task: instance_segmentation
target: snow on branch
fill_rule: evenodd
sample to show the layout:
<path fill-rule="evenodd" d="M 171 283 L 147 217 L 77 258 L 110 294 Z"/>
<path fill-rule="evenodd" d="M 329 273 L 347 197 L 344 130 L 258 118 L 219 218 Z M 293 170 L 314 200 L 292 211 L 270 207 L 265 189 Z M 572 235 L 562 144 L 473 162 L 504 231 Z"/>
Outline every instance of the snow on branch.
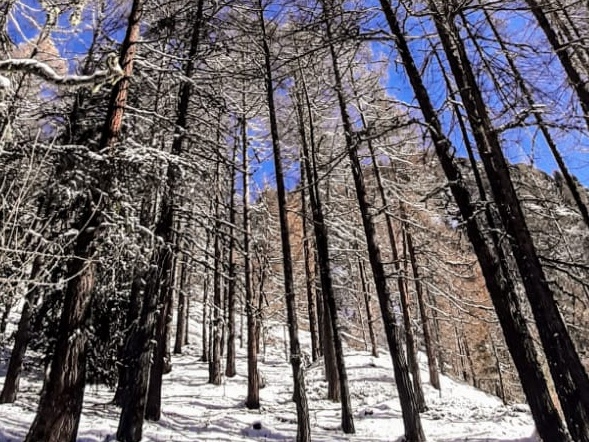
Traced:
<path fill-rule="evenodd" d="M 119 64 L 117 55 L 113 53 L 108 55 L 106 61 L 107 68 L 103 70 L 98 70 L 90 75 L 60 75 L 51 67 L 46 63 L 33 59 L 9 59 L 0 61 L 0 72 L 23 72 L 35 75 L 53 84 L 58 85 L 74 86 L 93 85 L 99 86 L 106 83 L 114 84 L 121 79 L 125 74 Z M 7 77 L 0 75 L 0 90 L 7 90 L 10 86 L 10 82 Z"/>

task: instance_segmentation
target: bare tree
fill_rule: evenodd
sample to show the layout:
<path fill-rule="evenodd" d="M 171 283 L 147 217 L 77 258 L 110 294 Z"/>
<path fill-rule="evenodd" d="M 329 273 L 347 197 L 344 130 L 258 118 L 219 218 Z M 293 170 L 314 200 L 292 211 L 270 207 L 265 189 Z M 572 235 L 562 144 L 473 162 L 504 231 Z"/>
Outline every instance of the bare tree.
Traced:
<path fill-rule="evenodd" d="M 555 385 L 571 435 L 579 440 L 589 440 L 589 378 L 583 367 L 555 301 L 553 293 L 547 282 L 509 173 L 507 164 L 497 134 L 492 125 L 463 43 L 459 35 L 456 24 L 447 20 L 434 1 L 428 3 L 434 14 L 434 20 L 454 77 L 456 81 L 481 158 L 486 171 L 502 222 L 510 239 L 511 249 L 518 266 L 536 322 Z M 570 395 L 574 391 L 574 398 Z"/>
<path fill-rule="evenodd" d="M 311 440 L 310 431 L 309 413 L 305 388 L 304 370 L 302 366 L 302 360 L 298 332 L 296 301 L 294 289 L 291 251 L 286 201 L 286 192 L 281 158 L 280 143 L 274 97 L 274 83 L 272 73 L 271 54 L 265 20 L 263 0 L 258 0 L 261 41 L 264 59 L 264 71 L 273 153 L 279 211 L 284 279 L 284 287 L 288 321 L 290 349 L 290 359 L 293 371 L 294 389 L 294 398 L 297 408 L 297 442 L 306 442 Z"/>
<path fill-rule="evenodd" d="M 333 41 L 331 18 L 335 11 L 334 4 L 323 1 L 325 34 L 331 58 L 335 90 L 337 95 L 346 146 L 354 180 L 357 199 L 359 204 L 374 281 L 379 301 L 390 352 L 393 363 L 396 382 L 402 409 L 406 440 L 412 442 L 420 442 L 425 440 L 418 409 L 406 361 L 403 352 L 399 328 L 390 303 L 390 295 L 381 256 L 380 248 L 377 242 L 373 218 L 367 197 L 362 168 L 357 152 L 358 142 L 354 136 L 354 132 L 347 109 L 347 104 L 343 93 L 342 76 L 339 69 L 338 60 Z"/>
<path fill-rule="evenodd" d="M 329 251 L 328 236 L 318 184 L 317 169 L 312 167 L 315 163 L 316 148 L 313 131 L 308 136 L 305 127 L 305 120 L 303 108 L 303 100 L 309 108 L 309 97 L 302 72 L 295 75 L 296 81 L 295 88 L 300 88 L 296 102 L 300 139 L 303 156 L 303 167 L 306 172 L 307 181 L 312 211 L 316 250 L 319 267 L 322 292 L 325 302 L 325 310 L 330 321 L 326 321 L 326 335 L 332 339 L 327 339 L 323 342 L 329 347 L 334 346 L 337 379 L 342 412 L 341 417 L 342 429 L 344 433 L 351 434 L 355 433 L 346 367 L 344 358 L 340 324 L 330 268 L 331 262 Z M 310 126 L 314 125 L 310 112 L 308 116 Z M 327 360 L 327 350 L 325 354 Z"/>
<path fill-rule="evenodd" d="M 87 328 L 86 321 L 88 316 L 91 296 L 95 283 L 95 265 L 91 259 L 94 252 L 94 243 L 99 231 L 102 220 L 101 210 L 105 207 L 105 192 L 108 192 L 112 177 L 108 173 L 104 173 L 97 179 L 98 185 L 88 189 L 88 194 L 81 206 L 76 220 L 73 225 L 79 232 L 73 244 L 73 257 L 67 263 L 68 282 L 65 292 L 65 301 L 60 320 L 57 343 L 52 360 L 49 374 L 46 380 L 36 416 L 26 437 L 27 442 L 48 441 L 75 441 L 78 428 L 85 386 Z M 141 1 L 134 1 L 126 36 L 121 49 L 120 61 L 125 76 L 117 82 L 111 94 L 111 101 L 104 128 L 105 135 L 101 140 L 100 149 L 111 148 L 114 141 L 120 133 L 123 108 L 126 100 L 130 77 L 133 71 L 133 64 L 139 31 L 138 18 L 141 12 Z M 46 79 L 60 82 L 60 78 L 55 78 L 48 69 L 44 69 L 35 63 L 33 70 Z"/>
<path fill-rule="evenodd" d="M 395 40 L 395 42 L 422 113 L 428 125 L 428 130 L 455 200 L 466 223 L 467 232 L 476 253 L 508 345 L 518 371 L 540 435 L 547 440 L 567 440 L 567 433 L 551 398 L 535 352 L 532 338 L 526 326 L 517 295 L 513 292 L 513 284 L 509 275 L 502 272 L 499 256 L 486 239 L 475 210 L 470 193 L 464 182 L 462 175 L 452 155 L 452 143 L 445 137 L 441 124 L 422 79 L 396 15 L 389 2 L 381 0 L 381 7 Z"/>

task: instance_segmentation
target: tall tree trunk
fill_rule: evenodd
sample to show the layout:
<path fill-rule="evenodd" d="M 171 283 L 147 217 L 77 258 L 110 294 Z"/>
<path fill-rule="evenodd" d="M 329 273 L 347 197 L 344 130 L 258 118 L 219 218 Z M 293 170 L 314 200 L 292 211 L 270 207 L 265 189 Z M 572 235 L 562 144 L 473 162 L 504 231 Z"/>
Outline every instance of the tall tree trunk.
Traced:
<path fill-rule="evenodd" d="M 491 345 L 491 350 L 495 359 L 495 369 L 497 372 L 497 383 L 496 394 L 500 397 L 504 404 L 507 404 L 507 397 L 505 394 L 505 383 L 503 380 L 503 370 L 501 366 L 501 361 L 499 358 L 499 354 L 497 351 L 497 344 L 491 335 L 489 333 L 488 338 L 489 342 Z"/>
<path fill-rule="evenodd" d="M 13 307 L 14 299 L 15 298 L 10 298 L 12 299 L 6 299 L 4 302 L 4 309 L 0 318 L 0 334 L 5 334 L 8 323 L 8 318 Z"/>
<path fill-rule="evenodd" d="M 441 330 L 439 314 L 436 298 L 432 296 L 428 287 L 425 288 L 425 293 L 428 303 L 432 305 L 432 330 L 435 337 L 435 347 L 437 351 L 437 359 L 439 363 L 440 374 L 445 375 L 446 373 L 446 367 L 447 365 L 443 346 L 441 344 L 442 341 L 441 336 Z"/>
<path fill-rule="evenodd" d="M 155 296 L 156 299 L 146 299 L 143 304 L 143 308 L 154 308 L 158 311 L 141 313 L 139 326 L 130 332 L 138 333 L 131 340 L 137 348 L 134 360 L 129 363 L 129 375 L 131 379 L 138 379 L 136 385 L 131 386 L 123 404 L 117 437 L 125 438 L 122 442 L 138 442 L 144 417 L 150 420 L 159 420 L 161 413 L 161 397 L 162 377 L 164 373 L 167 341 L 167 323 L 170 312 L 170 298 L 173 294 L 173 282 L 175 271 L 176 236 L 174 232 L 176 203 L 175 192 L 179 186 L 180 173 L 174 163 L 168 163 L 166 180 L 167 184 L 164 189 L 159 214 L 154 233 L 161 240 L 152 256 L 151 265 L 157 269 L 152 271 L 153 286 L 146 290 L 145 296 Z M 186 81 L 181 85 L 176 116 L 175 135 L 171 149 L 171 155 L 180 156 L 182 152 L 191 93 L 191 81 Z M 187 61 L 184 69 L 185 78 L 191 78 L 193 70 L 201 33 L 203 0 L 198 1 Z M 147 363 L 151 347 L 150 342 L 154 338 L 156 343 L 153 355 L 153 365 Z M 139 339 L 148 340 L 142 343 Z"/>
<path fill-rule="evenodd" d="M 518 297 L 513 288 L 513 284 L 508 274 L 504 273 L 497 251 L 484 233 L 484 229 L 471 201 L 471 196 L 453 156 L 453 148 L 451 142 L 445 137 L 442 127 L 393 9 L 387 0 L 380 0 L 380 4 L 395 41 L 398 50 L 422 113 L 427 124 L 429 133 L 456 202 L 465 221 L 468 235 L 479 261 L 492 300 L 502 327 L 505 338 L 517 369 L 537 427 L 542 438 L 551 441 L 568 441 L 567 433 L 553 403 L 534 348 L 534 344 L 522 313 Z"/>
<path fill-rule="evenodd" d="M 125 323 L 126 334 L 123 342 L 118 352 L 118 357 L 119 365 L 117 386 L 113 402 L 116 405 L 122 406 L 124 402 L 124 395 L 129 391 L 127 387 L 131 381 L 128 362 L 131 360 L 126 353 L 126 349 L 133 346 L 132 340 L 134 339 L 132 331 L 137 324 L 142 314 L 146 300 L 146 280 L 150 278 L 150 273 L 149 269 L 135 268 L 132 280 L 129 301 L 126 314 Z M 140 225 L 146 227 L 152 224 L 155 218 L 155 195 L 148 195 L 143 199 L 140 214 Z"/>
<path fill-rule="evenodd" d="M 417 349 L 410 315 L 409 298 L 407 291 L 406 275 L 401 265 L 393 224 L 393 220 L 389 210 L 385 210 L 385 218 L 389 243 L 392 254 L 393 265 L 396 275 L 396 279 L 403 315 L 408 366 L 411 371 L 416 403 L 420 413 L 426 410 L 426 405 L 421 380 L 420 371 L 417 359 Z M 390 206 L 389 202 L 387 198 L 374 147 L 370 139 L 367 142 L 368 147 L 382 207 L 386 208 Z M 368 126 L 360 101 L 357 105 L 360 112 L 360 116 L 364 130 L 368 130 Z"/>
<path fill-rule="evenodd" d="M 328 395 L 331 400 L 340 400 L 342 413 L 341 418 L 342 429 L 344 433 L 349 434 L 355 433 L 348 381 L 343 350 L 337 306 L 330 267 L 331 263 L 328 239 L 328 233 L 324 218 L 323 209 L 319 188 L 319 183 L 315 161 L 316 155 L 316 148 L 314 131 L 307 138 L 303 108 L 302 104 L 303 98 L 310 108 L 309 98 L 306 84 L 301 71 L 297 81 L 301 86 L 303 92 L 298 94 L 298 99 L 296 104 L 300 139 L 303 152 L 303 168 L 306 172 L 313 219 L 316 250 L 320 273 L 320 278 L 324 303 L 324 312 L 327 313 L 325 323 L 324 355 L 329 388 Z M 312 115 L 308 114 L 310 131 L 314 125 Z M 332 359 L 332 364 L 328 364 L 328 359 Z"/>
<path fill-rule="evenodd" d="M 359 273 L 361 281 L 361 286 L 363 294 L 365 307 L 366 312 L 372 351 L 372 356 L 379 357 L 376 336 L 374 328 L 374 321 L 372 313 L 372 309 L 370 299 L 365 268 L 364 263 L 360 257 L 358 257 L 358 263 Z"/>
<path fill-rule="evenodd" d="M 334 81 L 334 88 L 336 92 L 342 121 L 346 146 L 354 180 L 357 199 L 359 204 L 371 266 L 390 352 L 394 368 L 394 373 L 400 400 L 405 430 L 405 438 L 407 442 L 421 442 L 425 440 L 418 408 L 403 350 L 399 327 L 390 304 L 391 297 L 387 283 L 386 276 L 376 235 L 376 230 L 371 212 L 362 172 L 362 167 L 357 153 L 358 141 L 353 136 L 354 132 L 348 112 L 343 92 L 342 78 L 334 45 L 330 20 L 327 16 L 327 11 L 331 11 L 332 7 L 326 7 L 327 2 L 323 1 L 323 6 L 327 44 L 330 52 Z"/>
<path fill-rule="evenodd" d="M 408 286 L 407 273 L 407 266 L 406 243 L 404 236 L 402 236 L 403 240 L 403 252 L 404 268 L 401 270 L 403 290 L 400 291 L 400 298 L 404 324 L 407 355 L 408 364 L 411 372 L 417 405 L 420 412 L 426 412 L 427 408 L 423 391 L 421 379 L 421 375 L 418 358 L 418 353 L 416 340 L 413 326 Z"/>
<path fill-rule="evenodd" d="M 65 299 L 61 315 L 56 346 L 51 362 L 51 369 L 43 390 L 36 416 L 25 439 L 26 442 L 74 442 L 76 439 L 84 394 L 86 370 L 87 321 L 89 314 L 91 296 L 95 282 L 95 265 L 91 259 L 94 252 L 94 244 L 102 219 L 101 212 L 105 206 L 104 193 L 109 191 L 112 178 L 110 168 L 99 177 L 99 188 L 92 188 L 74 226 L 79 232 L 73 243 L 73 257 L 67 261 Z M 142 0 L 134 0 L 131 8 L 126 35 L 121 48 L 120 62 L 125 75 L 113 88 L 99 147 L 100 151 L 110 148 L 120 133 L 136 49 L 136 43 L 139 37 L 142 8 Z"/>
<path fill-rule="evenodd" d="M 241 119 L 242 163 L 243 211 L 243 236 L 244 258 L 244 276 L 247 325 L 248 387 L 246 402 L 247 409 L 260 409 L 260 399 L 259 395 L 260 385 L 260 380 L 258 368 L 257 322 L 258 318 L 252 278 L 251 243 L 250 205 L 249 158 L 249 150 L 247 130 L 247 122 L 245 112 Z M 261 275 L 261 286 L 265 276 Z M 245 94 L 242 99 L 245 105 Z M 262 267 L 261 272 L 265 271 Z M 259 297 L 263 296 L 260 292 Z"/>
<path fill-rule="evenodd" d="M 153 348 L 152 339 L 157 320 L 156 315 L 158 299 L 158 284 L 160 266 L 151 265 L 146 279 L 139 317 L 132 324 L 125 344 L 123 361 L 127 374 L 122 385 L 121 404 L 121 412 L 116 436 L 118 442 L 139 442 L 142 438 L 142 430 L 146 407 Z M 155 249 L 152 262 L 160 262 L 166 258 L 166 250 L 162 256 L 160 250 Z"/>
<path fill-rule="evenodd" d="M 306 182 L 309 182 L 306 178 L 305 167 L 301 167 L 301 211 L 303 238 L 303 255 L 305 275 L 305 281 L 307 296 L 307 307 L 310 333 L 311 337 L 311 351 L 312 361 L 316 361 L 319 356 L 319 340 L 317 326 L 316 301 L 316 295 L 314 289 L 314 280 L 315 276 L 311 270 L 311 266 L 313 262 L 311 248 L 309 245 L 306 194 Z M 301 151 L 301 156 L 300 163 L 303 164 L 304 160 Z"/>
<path fill-rule="evenodd" d="M 176 261 L 175 256 L 177 239 L 174 232 L 176 203 L 177 199 L 175 195 L 180 182 L 179 172 L 175 164 L 168 163 L 167 182 L 162 199 L 160 215 L 156 228 L 155 234 L 162 239 L 164 250 L 159 255 L 164 257 L 158 264 L 164 265 L 158 275 L 161 279 L 156 282 L 159 288 L 159 313 L 157 325 L 155 332 L 156 346 L 149 384 L 148 397 L 145 413 L 145 417 L 150 420 L 159 420 L 161 413 L 161 397 L 162 379 L 166 366 L 166 350 L 168 343 L 167 333 L 171 311 L 171 305 Z M 192 82 L 188 80 L 183 82 L 180 88 L 175 128 L 175 135 L 171 150 L 171 154 L 175 156 L 181 156 L 183 152 L 183 143 L 186 133 L 188 122 L 187 118 L 192 94 Z M 195 69 L 196 58 L 199 48 L 203 22 L 203 10 L 204 0 L 198 0 L 196 7 L 186 64 L 183 73 L 186 78 L 190 79 Z"/>
<path fill-rule="evenodd" d="M 203 285 L 202 321 L 202 354 L 200 360 L 203 362 L 208 362 L 210 358 L 210 345 L 209 332 L 210 312 L 211 310 L 209 305 L 210 303 L 210 272 L 208 268 L 205 268 L 205 273 Z M 207 244 L 205 250 L 208 252 L 210 245 L 212 233 L 207 232 Z"/>
<path fill-rule="evenodd" d="M 407 249 L 411 265 L 413 278 L 422 326 L 424 343 L 425 344 L 431 385 L 440 391 L 440 380 L 437 367 L 437 363 L 435 349 L 435 344 L 433 341 L 431 330 L 431 320 L 428 316 L 417 261 L 411 233 L 408 225 L 404 222 L 403 226 L 405 234 L 405 238 L 407 245 Z M 405 215 L 402 211 L 402 218 L 405 219 Z"/>
<path fill-rule="evenodd" d="M 24 357 L 29 343 L 32 317 L 40 295 L 38 288 L 34 281 L 40 274 L 43 262 L 42 257 L 39 255 L 34 259 L 31 271 L 31 278 L 32 282 L 28 285 L 24 303 L 15 337 L 15 341 L 10 358 L 0 399 L 0 403 L 13 403 L 16 399 L 19 387 L 20 376 L 22 369 Z"/>
<path fill-rule="evenodd" d="M 163 264 L 166 274 L 163 278 L 160 288 L 158 310 L 154 333 L 154 348 L 152 362 L 150 369 L 149 382 L 147 393 L 147 400 L 145 412 L 145 419 L 152 421 L 158 421 L 161 416 L 161 402 L 162 376 L 166 372 L 167 354 L 169 337 L 168 332 L 169 328 L 168 325 L 171 319 L 173 299 L 173 279 L 175 263 L 175 256 L 173 250 L 166 251 L 166 259 Z"/>
<path fill-rule="evenodd" d="M 235 189 L 237 169 L 235 165 L 236 163 L 238 148 L 237 139 L 233 147 L 232 158 L 230 168 L 231 183 L 230 187 L 229 216 L 229 227 L 228 235 L 229 239 L 228 248 L 228 270 L 227 293 L 227 328 L 228 332 L 227 339 L 227 352 L 226 369 L 225 373 L 227 377 L 232 377 L 236 375 L 236 348 L 235 341 L 236 335 L 235 330 L 236 326 L 235 322 L 236 310 L 236 286 L 235 241 L 235 225 L 236 219 L 235 196 Z"/>
<path fill-rule="evenodd" d="M 88 220 L 87 228 L 79 233 L 74 246 L 74 258 L 70 259 L 67 265 L 67 274 L 72 276 L 67 285 L 64 304 L 59 326 L 57 339 L 49 376 L 46 380 L 36 416 L 26 438 L 26 442 L 75 442 L 77 434 L 84 393 L 87 336 L 86 323 L 89 314 L 90 298 L 95 281 L 95 266 L 90 260 L 93 253 L 94 231 L 100 224 L 100 218 L 95 217 L 91 201 L 87 201 L 87 205 L 80 219 L 82 222 Z M 83 230 L 83 226 L 79 223 L 77 227 Z"/>
<path fill-rule="evenodd" d="M 492 126 L 484 101 L 473 72 L 462 41 L 455 24 L 443 18 L 434 2 L 430 1 L 437 29 L 459 90 L 478 149 L 489 180 L 498 211 L 509 238 L 511 248 L 530 302 L 543 347 L 569 430 L 574 439 L 585 442 L 589 441 L 589 379 L 558 309 L 552 291 L 549 286 L 535 249 L 523 212 L 509 173 L 507 162 L 503 154 L 497 133 Z"/>
<path fill-rule="evenodd" d="M 119 365 L 117 386 L 113 402 L 115 405 L 122 406 L 124 400 L 123 397 L 127 391 L 127 386 L 129 381 L 128 355 L 124 354 L 131 337 L 131 329 L 136 326 L 135 322 L 139 320 L 143 307 L 145 287 L 145 278 L 148 276 L 143 271 L 136 270 L 131 286 L 130 297 L 125 324 L 126 335 L 123 343 L 119 349 L 118 356 Z"/>
<path fill-rule="evenodd" d="M 323 327 L 320 325 L 323 324 L 325 320 L 325 314 L 323 306 L 323 297 L 321 288 L 320 281 L 315 281 L 316 304 L 317 308 L 317 320 L 319 325 L 318 330 L 319 343 L 318 350 L 320 352 L 319 356 L 324 356 L 323 352 L 325 337 Z M 319 274 L 318 256 L 315 253 L 314 274 Z"/>
<path fill-rule="evenodd" d="M 274 97 L 274 87 L 272 73 L 271 55 L 268 35 L 266 29 L 264 8 L 261 0 L 258 0 L 261 40 L 264 58 L 266 91 L 267 97 L 276 181 L 281 235 L 283 269 L 284 277 L 284 287 L 289 331 L 290 359 L 292 367 L 294 386 L 294 395 L 297 411 L 297 442 L 307 442 L 311 441 L 309 414 L 305 386 L 304 372 L 298 335 L 296 300 L 294 288 L 291 249 L 288 223 L 286 193 L 281 159 L 280 144 L 276 111 Z"/>
<path fill-rule="evenodd" d="M 174 354 L 182 354 L 182 346 L 186 345 L 188 317 L 188 305 L 187 282 L 188 274 L 187 267 L 188 265 L 186 261 L 189 257 L 183 254 L 183 258 L 180 264 L 180 277 L 178 293 L 177 318 L 175 342 L 174 345 Z"/>
<path fill-rule="evenodd" d="M 189 334 L 190 328 L 190 320 L 189 322 L 190 314 L 190 305 L 191 305 L 189 296 L 187 296 L 186 299 L 186 306 L 185 313 L 186 319 L 184 331 L 184 345 L 189 345 L 190 343 L 190 338 L 189 340 L 190 332 Z"/>
<path fill-rule="evenodd" d="M 452 99 L 452 106 L 464 144 L 464 147 L 467 153 L 471 167 L 478 191 L 480 201 L 488 201 L 487 193 L 474 148 L 471 142 L 464 116 L 462 114 L 462 108 L 459 103 L 459 98 Z M 486 203 L 484 211 L 487 225 L 502 271 L 510 278 L 513 278 L 512 271 L 509 266 L 510 259 L 502 238 L 503 229 L 497 225 L 498 216 L 492 205 Z M 443 63 L 437 51 L 433 51 L 448 91 L 455 95 L 453 84 L 443 67 Z"/>
<path fill-rule="evenodd" d="M 323 330 L 324 339 L 323 352 L 325 375 L 325 379 L 327 382 L 327 398 L 332 401 L 335 402 L 341 401 L 343 396 L 341 391 L 340 382 L 336 352 L 334 344 L 335 334 L 330 318 L 331 314 L 325 295 L 322 300 L 324 314 L 324 320 L 322 324 L 320 324 Z"/>
<path fill-rule="evenodd" d="M 214 264 L 213 287 L 212 319 L 211 350 L 211 357 L 209 363 L 209 378 L 208 382 L 218 386 L 222 383 L 222 348 L 223 306 L 223 277 L 222 273 L 223 261 L 223 253 L 221 237 L 222 233 L 221 212 L 221 202 L 220 163 L 217 163 L 216 182 L 215 211 L 214 247 Z"/>

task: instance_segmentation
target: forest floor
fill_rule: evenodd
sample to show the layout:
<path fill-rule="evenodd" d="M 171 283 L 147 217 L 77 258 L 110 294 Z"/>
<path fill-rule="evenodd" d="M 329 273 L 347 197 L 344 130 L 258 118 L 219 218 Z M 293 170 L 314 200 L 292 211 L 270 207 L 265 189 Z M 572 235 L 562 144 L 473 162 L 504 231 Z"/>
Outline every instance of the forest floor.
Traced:
<path fill-rule="evenodd" d="M 275 327 L 270 334 L 274 346 L 269 345 L 260 359 L 260 369 L 266 381 L 266 387 L 261 390 L 261 409 L 256 411 L 245 409 L 244 402 L 247 386 L 245 348 L 238 351 L 238 375 L 219 386 L 208 384 L 208 365 L 200 361 L 196 346 L 186 346 L 184 355 L 173 357 L 173 371 L 164 378 L 162 419 L 158 423 L 148 422 L 144 425 L 144 442 L 246 441 L 250 440 L 275 441 L 294 440 L 296 431 L 296 414 L 292 398 L 292 371 L 286 360 L 282 327 Z M 366 352 L 346 350 L 346 358 L 356 429 L 356 435 L 345 435 L 340 431 L 339 405 L 325 400 L 326 388 L 321 364 L 314 364 L 306 372 L 307 390 L 313 441 L 400 441 L 403 434 L 401 411 L 394 382 L 390 357 L 383 349 L 377 359 Z M 421 415 L 425 433 L 429 442 L 532 442 L 533 423 L 526 405 L 505 405 L 497 398 L 443 376 L 441 393 L 426 383 L 424 387 L 428 410 Z M 110 403 L 113 392 L 101 386 L 87 386 L 78 442 L 106 442 L 115 440 L 119 410 Z M 41 382 L 25 373 L 17 403 L 0 405 L 0 442 L 15 442 L 23 440 L 35 414 Z M 0 379 L 2 383 L 7 361 L 3 360 L 0 366 Z M 427 383 L 428 375 L 425 364 L 421 367 L 423 380 Z M 258 430 L 253 428 L 254 422 L 262 425 Z M 192 342 L 200 342 L 197 336 L 192 336 Z"/>

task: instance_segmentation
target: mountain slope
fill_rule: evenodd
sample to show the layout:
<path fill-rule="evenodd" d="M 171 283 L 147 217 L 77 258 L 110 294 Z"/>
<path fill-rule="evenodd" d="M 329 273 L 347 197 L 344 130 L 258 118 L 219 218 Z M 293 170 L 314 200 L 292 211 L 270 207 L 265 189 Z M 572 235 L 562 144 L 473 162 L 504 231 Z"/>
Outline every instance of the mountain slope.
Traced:
<path fill-rule="evenodd" d="M 296 430 L 294 405 L 291 401 L 292 387 L 290 366 L 285 359 L 281 325 L 270 330 L 274 346 L 266 348 L 260 367 L 266 379 L 266 386 L 261 392 L 262 410 L 249 412 L 243 405 L 247 387 L 245 353 L 239 350 L 238 375 L 219 386 L 207 385 L 208 373 L 207 364 L 199 361 L 197 348 L 189 346 L 184 355 L 174 358 L 172 372 L 164 379 L 163 419 L 156 423 L 148 422 L 144 427 L 144 441 L 151 442 L 278 440 L 294 440 Z M 400 406 L 396 394 L 390 360 L 385 353 L 375 359 L 365 352 L 347 350 L 346 355 L 357 434 L 348 436 L 339 431 L 339 405 L 324 400 L 327 391 L 319 363 L 307 369 L 307 385 L 314 441 L 399 441 L 403 433 Z M 504 406 L 499 399 L 463 384 L 442 376 L 442 394 L 427 385 L 425 387 L 429 410 L 423 414 L 423 422 L 428 441 L 449 442 L 467 441 L 508 442 L 532 441 L 533 422 L 525 406 Z M 91 386 L 87 389 L 78 442 L 113 442 L 118 420 L 118 409 L 109 403 L 113 393 L 104 388 Z M 40 383 L 31 379 L 28 372 L 23 381 L 23 392 L 15 404 L 0 405 L 0 442 L 22 441 L 34 416 Z M 423 364 L 423 378 L 427 381 L 427 372 Z M 261 428 L 255 430 L 254 423 L 261 423 Z M 193 321 L 192 330 L 200 328 Z M 192 342 L 199 342 L 194 335 Z"/>

